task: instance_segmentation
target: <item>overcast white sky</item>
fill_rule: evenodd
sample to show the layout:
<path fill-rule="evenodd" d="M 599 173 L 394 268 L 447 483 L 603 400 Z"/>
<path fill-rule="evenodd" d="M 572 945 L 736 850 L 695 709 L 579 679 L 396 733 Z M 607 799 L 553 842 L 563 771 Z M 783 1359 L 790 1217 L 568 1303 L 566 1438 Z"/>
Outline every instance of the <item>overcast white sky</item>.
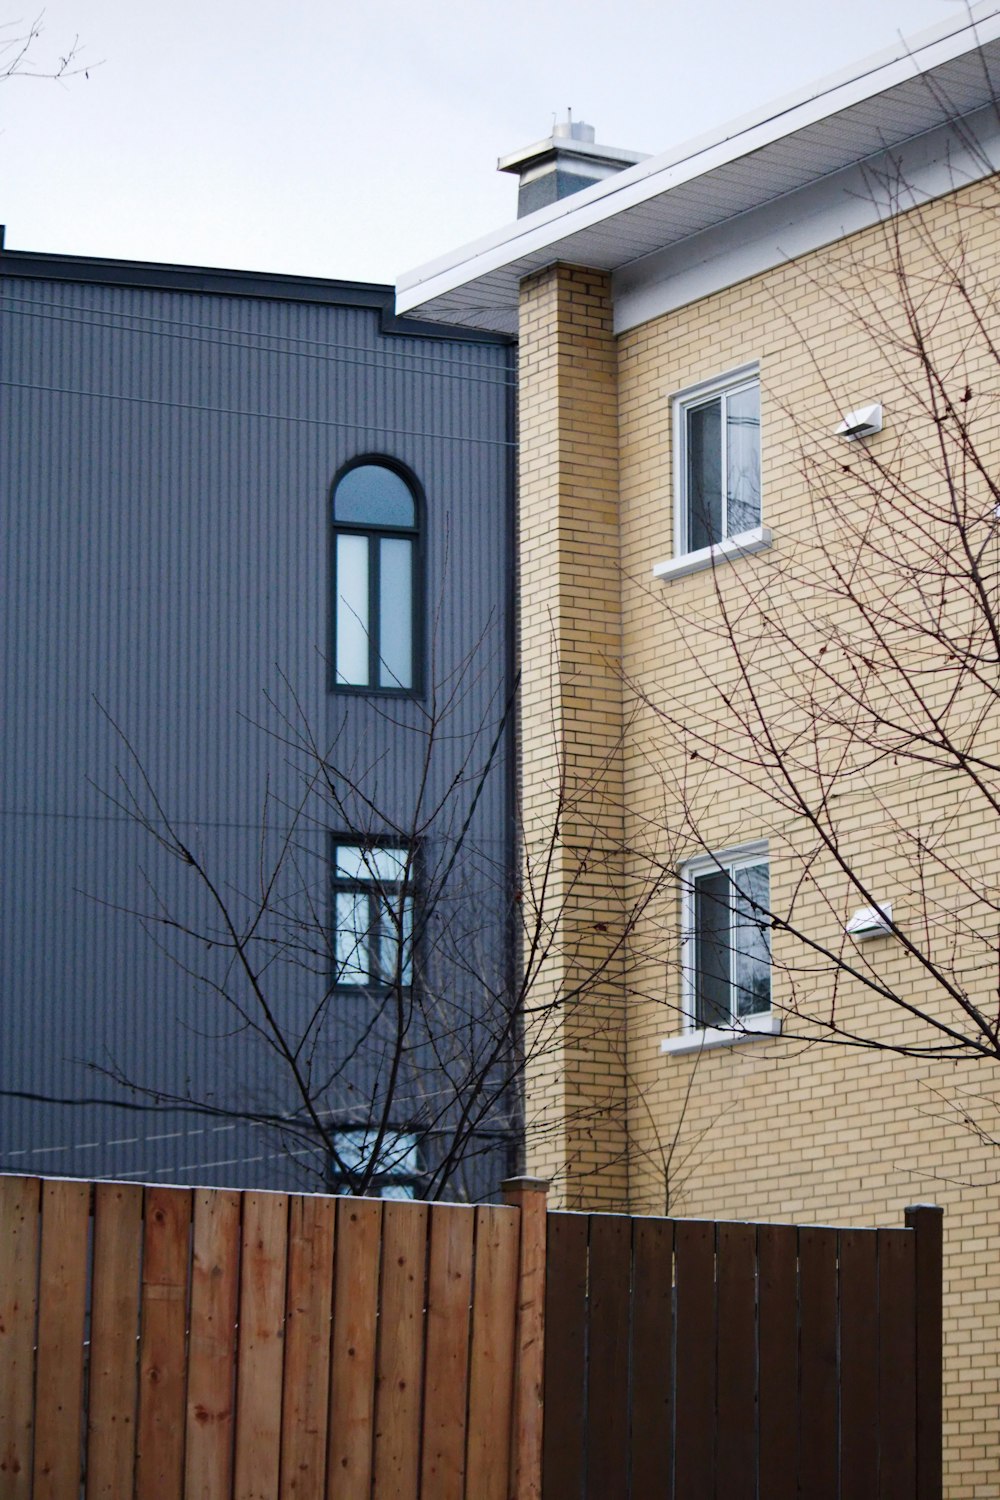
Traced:
<path fill-rule="evenodd" d="M 567 107 L 596 126 L 598 142 L 658 153 L 938 23 L 961 19 L 964 7 L 953 0 L 720 0 L 711 5 L 684 0 L 381 0 L 170 0 L 47 0 L 35 65 L 44 66 L 80 36 L 82 61 L 101 65 L 61 84 L 17 78 L 0 83 L 0 216 L 12 248 L 384 281 L 514 218 L 517 183 L 494 170 L 497 156 L 545 136 Z M 39 10 L 0 0 L 0 19 L 15 36 Z"/>

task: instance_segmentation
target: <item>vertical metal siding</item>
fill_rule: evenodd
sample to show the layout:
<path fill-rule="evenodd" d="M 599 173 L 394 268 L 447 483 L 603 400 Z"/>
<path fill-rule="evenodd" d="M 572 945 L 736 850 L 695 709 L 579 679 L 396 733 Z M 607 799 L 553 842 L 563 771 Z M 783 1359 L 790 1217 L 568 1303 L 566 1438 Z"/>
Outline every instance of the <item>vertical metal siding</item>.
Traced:
<path fill-rule="evenodd" d="M 368 451 L 399 458 L 420 478 L 427 494 L 427 609 L 440 617 L 427 642 L 439 682 L 481 641 L 481 677 L 451 726 L 459 742 L 501 709 L 509 688 L 506 561 L 512 502 L 508 467 L 510 350 L 497 346 L 380 334 L 377 313 L 363 309 L 4 278 L 0 283 L 0 390 L 4 664 L 2 1088 L 72 1098 L 113 1094 L 99 1068 L 117 1064 L 127 1076 L 170 1092 L 283 1105 L 277 1081 L 188 976 L 142 932 L 138 917 L 159 899 L 198 918 L 183 876 L 114 804 L 129 757 L 104 715 L 122 727 L 169 812 L 225 872 L 254 873 L 265 783 L 279 802 L 294 800 L 298 782 L 276 732 L 293 688 L 320 740 L 336 737 L 348 763 L 377 768 L 378 797 L 404 823 L 415 792 L 406 726 L 419 726 L 422 705 L 394 701 L 392 723 L 375 701 L 327 692 L 329 482 L 345 460 Z M 0 1168 L 288 1187 L 295 1168 L 254 1130 L 184 1115 L 127 1114 L 110 1106 L 55 1106 L 0 1099 Z M 501 759 L 477 810 L 473 845 L 504 867 L 510 811 L 506 767 Z M 456 768 L 446 756 L 435 768 L 433 792 L 443 796 Z"/>

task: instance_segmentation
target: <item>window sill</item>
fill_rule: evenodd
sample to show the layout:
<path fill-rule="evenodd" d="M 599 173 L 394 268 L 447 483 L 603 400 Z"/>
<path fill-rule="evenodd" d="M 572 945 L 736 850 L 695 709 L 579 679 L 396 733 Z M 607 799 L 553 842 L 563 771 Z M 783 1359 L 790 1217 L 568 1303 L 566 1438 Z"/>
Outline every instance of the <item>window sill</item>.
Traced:
<path fill-rule="evenodd" d="M 772 531 L 765 527 L 759 527 L 727 539 L 715 545 L 685 554 L 654 564 L 652 571 L 654 577 L 661 579 L 674 579 L 715 566 L 720 563 L 734 561 L 740 558 L 769 548 L 772 543 Z"/>
<path fill-rule="evenodd" d="M 772 1013 L 748 1018 L 738 1026 L 730 1028 L 707 1028 L 689 1031 L 662 1040 L 660 1044 L 660 1054 L 684 1054 L 721 1047 L 729 1047 L 780 1035 L 782 1028 L 781 1017 Z"/>

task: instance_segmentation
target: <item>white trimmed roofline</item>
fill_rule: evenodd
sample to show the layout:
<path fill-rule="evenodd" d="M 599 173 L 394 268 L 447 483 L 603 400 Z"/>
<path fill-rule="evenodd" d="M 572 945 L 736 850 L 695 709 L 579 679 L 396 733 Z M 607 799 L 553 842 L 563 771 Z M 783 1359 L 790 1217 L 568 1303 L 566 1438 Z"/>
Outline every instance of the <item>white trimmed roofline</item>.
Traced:
<path fill-rule="evenodd" d="M 889 49 L 790 98 L 637 165 L 529 215 L 476 242 L 400 276 L 397 285 L 397 312 L 509 332 L 516 331 L 517 288 L 522 277 L 561 260 L 616 272 L 683 241 L 941 127 L 951 117 L 981 109 L 1000 94 L 1000 7 L 995 0 L 983 0 L 962 23 L 946 22 L 920 34 L 903 50 Z"/>

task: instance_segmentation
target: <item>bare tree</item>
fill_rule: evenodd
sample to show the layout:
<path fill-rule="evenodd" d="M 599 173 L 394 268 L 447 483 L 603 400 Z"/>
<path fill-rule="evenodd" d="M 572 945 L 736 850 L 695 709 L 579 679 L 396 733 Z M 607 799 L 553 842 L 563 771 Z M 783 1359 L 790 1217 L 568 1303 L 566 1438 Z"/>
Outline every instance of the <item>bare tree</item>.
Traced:
<path fill-rule="evenodd" d="M 210 1101 L 196 1091 L 169 1092 L 158 1077 L 138 1077 L 122 1062 L 101 1069 L 131 1095 L 248 1122 L 272 1134 L 327 1186 L 348 1193 L 415 1191 L 420 1197 L 480 1196 L 518 1165 L 524 1128 L 524 1070 L 538 1067 L 569 1014 L 587 1031 L 590 997 L 622 963 L 627 943 L 665 876 L 653 869 L 627 912 L 610 925 L 603 909 L 581 925 L 579 896 L 609 856 L 595 827 L 585 832 L 573 881 L 555 881 L 555 860 L 563 824 L 592 802 L 594 776 L 582 782 L 562 772 L 556 821 L 517 872 L 510 851 L 494 847 L 476 814 L 501 771 L 502 750 L 512 731 L 513 701 L 493 701 L 480 723 L 462 730 L 462 708 L 484 666 L 482 641 L 448 680 L 438 680 L 407 723 L 391 699 L 382 711 L 402 738 L 416 792 L 401 809 L 387 764 L 357 757 L 341 724 L 330 743 L 321 744 L 292 688 L 251 733 L 265 735 L 283 763 L 275 782 L 296 786 L 294 797 L 264 790 L 255 868 L 234 869 L 194 838 L 165 805 L 123 729 L 117 787 L 102 789 L 169 861 L 181 867 L 193 899 L 179 902 L 165 875 L 149 875 L 149 902 L 133 914 L 179 969 L 182 983 L 202 991 L 207 1026 L 229 1028 L 262 1059 L 268 1089 L 252 1098 L 237 1079 Z M 592 1106 L 597 1131 L 622 1104 L 608 1100 Z M 566 978 L 554 991 L 546 979 L 557 955 Z M 549 1124 L 529 1121 L 537 1145 Z M 599 957 L 592 953 L 592 927 L 600 929 Z"/>
<path fill-rule="evenodd" d="M 43 10 L 30 22 L 17 20 L 0 24 L 0 82 L 14 79 L 63 80 L 82 74 L 89 78 L 89 69 L 97 64 L 84 62 L 79 36 L 75 35 L 64 53 L 42 58 L 39 54 L 39 44 L 45 30 Z"/>

